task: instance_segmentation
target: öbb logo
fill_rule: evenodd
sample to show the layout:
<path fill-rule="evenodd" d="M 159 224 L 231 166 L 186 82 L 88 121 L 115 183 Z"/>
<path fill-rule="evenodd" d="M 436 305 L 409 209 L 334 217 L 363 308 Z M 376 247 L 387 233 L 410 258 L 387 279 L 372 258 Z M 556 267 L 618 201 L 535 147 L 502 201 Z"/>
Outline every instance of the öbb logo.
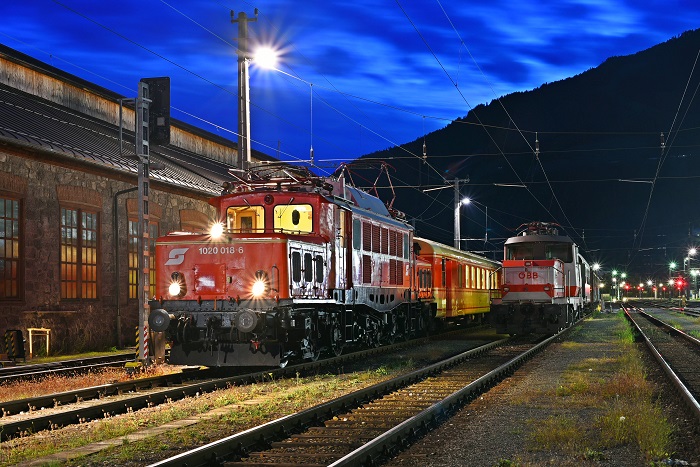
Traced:
<path fill-rule="evenodd" d="M 538 276 L 538 272 L 523 271 L 519 273 L 519 278 L 522 279 L 538 279 L 539 275 Z"/>

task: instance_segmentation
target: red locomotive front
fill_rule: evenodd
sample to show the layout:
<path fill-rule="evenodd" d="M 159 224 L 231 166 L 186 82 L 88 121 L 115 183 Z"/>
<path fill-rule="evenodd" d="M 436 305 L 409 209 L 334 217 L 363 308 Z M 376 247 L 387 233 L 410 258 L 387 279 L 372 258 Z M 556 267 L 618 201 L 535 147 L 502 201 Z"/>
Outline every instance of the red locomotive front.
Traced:
<path fill-rule="evenodd" d="M 153 331 L 165 331 L 171 342 L 170 362 L 214 366 L 263 366 L 284 365 L 291 358 L 316 360 L 324 349 L 338 355 L 345 346 L 355 344 L 374 345 L 416 332 L 419 315 L 427 309 L 412 291 L 411 229 L 404 221 L 394 218 L 377 198 L 347 186 L 340 180 L 286 174 L 239 181 L 224 194 L 211 201 L 221 218 L 207 234 L 176 232 L 160 238 L 156 244 L 157 290 L 155 299 L 151 301 L 149 322 Z"/>

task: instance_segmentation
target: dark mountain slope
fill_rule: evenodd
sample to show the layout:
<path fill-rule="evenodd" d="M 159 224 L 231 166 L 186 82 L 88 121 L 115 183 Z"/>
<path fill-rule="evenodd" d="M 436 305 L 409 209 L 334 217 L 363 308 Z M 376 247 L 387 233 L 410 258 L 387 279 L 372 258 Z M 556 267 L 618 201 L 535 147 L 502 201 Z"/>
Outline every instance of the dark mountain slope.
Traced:
<path fill-rule="evenodd" d="M 514 93 L 473 109 L 467 116 L 425 136 L 428 150 L 428 165 L 421 161 L 423 136 L 403 146 L 371 154 L 362 159 L 389 160 L 397 185 L 441 186 L 455 177 L 471 181 L 461 187 L 461 196 L 471 196 L 483 205 L 462 207 L 462 238 L 484 238 L 485 206 L 489 208 L 489 239 L 508 237 L 522 222 L 537 220 L 558 221 L 575 240 L 589 250 L 589 255 L 611 267 L 626 265 L 653 274 L 673 259 L 680 260 L 693 239 L 688 238 L 693 225 L 699 224 L 697 178 L 700 174 L 698 147 L 700 140 L 700 103 L 693 100 L 700 81 L 700 66 L 694 69 L 700 46 L 700 30 L 694 30 L 634 55 L 610 58 L 595 68 L 565 80 L 545 84 L 531 91 Z M 428 191 L 400 188 L 394 206 L 415 219 L 418 234 L 452 244 L 454 190 Z M 650 203 L 651 184 L 617 181 L 638 179 L 653 180 L 659 170 Z M 469 249 L 484 249 L 484 241 L 469 241 Z M 499 251 L 502 245 L 496 240 L 485 249 Z M 527 188 L 494 186 L 503 183 L 524 184 Z M 539 161 L 535 156 L 535 137 L 539 140 Z M 667 145 L 662 153 L 661 132 Z"/>

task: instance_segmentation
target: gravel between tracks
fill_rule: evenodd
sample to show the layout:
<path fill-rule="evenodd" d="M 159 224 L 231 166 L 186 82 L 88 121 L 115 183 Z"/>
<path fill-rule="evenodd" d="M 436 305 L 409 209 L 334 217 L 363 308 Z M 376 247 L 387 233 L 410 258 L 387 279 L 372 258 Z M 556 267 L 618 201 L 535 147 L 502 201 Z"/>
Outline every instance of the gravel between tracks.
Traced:
<path fill-rule="evenodd" d="M 650 465 L 636 444 L 631 443 L 596 451 L 596 456 L 585 456 L 583 452 L 566 449 L 545 451 L 532 449 L 530 435 L 534 426 L 554 416 L 573 419 L 585 426 L 593 427 L 600 414 L 600 408 L 577 404 L 567 405 L 555 400 L 554 394 L 564 371 L 586 359 L 595 359 L 620 353 L 619 346 L 594 339 L 588 342 L 586 336 L 612 334 L 614 315 L 598 315 L 597 319 L 587 319 L 582 325 L 586 332 L 575 333 L 552 345 L 539 356 L 527 363 L 511 377 L 463 408 L 452 418 L 417 442 L 386 465 L 394 467 L 463 466 L 477 467 L 549 465 L 564 466 L 595 465 L 618 466 L 637 466 Z M 688 412 L 654 361 L 643 352 L 647 372 L 647 380 L 653 383 L 656 395 L 661 395 L 660 403 L 667 418 L 675 426 L 670 453 L 677 465 L 700 465 L 700 429 L 697 422 L 689 417 Z M 586 345 L 569 346 L 562 342 L 569 341 Z"/>

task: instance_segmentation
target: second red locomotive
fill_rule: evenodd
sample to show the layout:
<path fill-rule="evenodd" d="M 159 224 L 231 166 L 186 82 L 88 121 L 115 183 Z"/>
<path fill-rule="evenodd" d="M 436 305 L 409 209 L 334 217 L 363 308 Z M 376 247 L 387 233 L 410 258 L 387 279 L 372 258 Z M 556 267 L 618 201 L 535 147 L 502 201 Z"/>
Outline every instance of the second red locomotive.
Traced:
<path fill-rule="evenodd" d="M 569 326 L 593 308 L 599 300 L 599 290 L 593 271 L 571 238 L 558 233 L 558 225 L 544 222 L 532 222 L 521 226 L 520 235 L 507 239 L 504 246 L 503 271 L 501 289 L 503 298 L 492 305 L 490 319 L 498 333 L 517 334 L 538 333 L 553 334 Z"/>

